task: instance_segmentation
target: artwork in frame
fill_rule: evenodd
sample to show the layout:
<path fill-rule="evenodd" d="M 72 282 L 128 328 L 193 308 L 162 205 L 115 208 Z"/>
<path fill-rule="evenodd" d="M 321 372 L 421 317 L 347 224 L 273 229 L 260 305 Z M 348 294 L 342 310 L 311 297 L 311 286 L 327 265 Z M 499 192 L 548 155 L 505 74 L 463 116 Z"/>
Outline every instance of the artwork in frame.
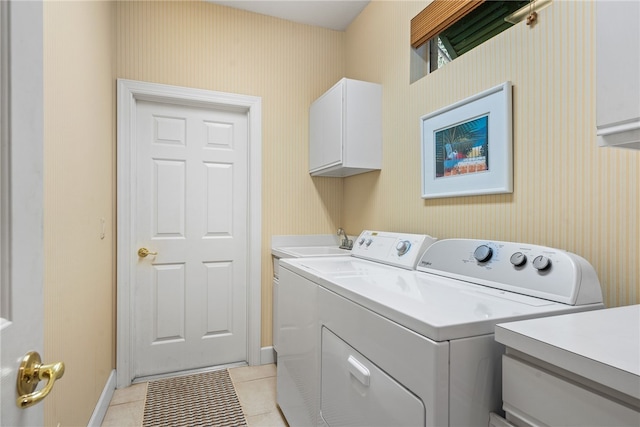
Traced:
<path fill-rule="evenodd" d="M 435 198 L 506 193 L 513 193 L 512 118 L 512 87 L 510 82 L 506 82 L 439 110 L 421 117 L 422 165 L 422 198 Z"/>

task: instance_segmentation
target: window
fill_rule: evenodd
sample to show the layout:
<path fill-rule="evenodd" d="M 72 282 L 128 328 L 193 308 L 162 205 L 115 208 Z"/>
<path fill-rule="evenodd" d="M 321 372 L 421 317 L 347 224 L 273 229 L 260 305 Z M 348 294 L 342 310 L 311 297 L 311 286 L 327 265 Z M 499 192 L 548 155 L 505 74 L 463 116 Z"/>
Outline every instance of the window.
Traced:
<path fill-rule="evenodd" d="M 441 32 L 429 42 L 430 46 L 430 58 L 435 59 L 430 61 L 430 71 L 435 71 L 454 59 L 481 44 L 515 24 L 505 21 L 505 17 L 507 17 L 522 7 L 528 5 L 530 1 L 523 1 L 486 1 L 462 18 Z"/>
<path fill-rule="evenodd" d="M 436 70 L 517 23 L 534 10 L 539 10 L 551 3 L 551 0 L 511 0 L 507 1 L 485 0 L 434 0 L 424 10 L 411 20 L 411 44 L 413 49 L 411 78 L 412 82 L 423 76 L 416 70 L 424 69 L 423 75 Z M 423 67 L 415 64 L 420 58 L 424 62 Z"/>

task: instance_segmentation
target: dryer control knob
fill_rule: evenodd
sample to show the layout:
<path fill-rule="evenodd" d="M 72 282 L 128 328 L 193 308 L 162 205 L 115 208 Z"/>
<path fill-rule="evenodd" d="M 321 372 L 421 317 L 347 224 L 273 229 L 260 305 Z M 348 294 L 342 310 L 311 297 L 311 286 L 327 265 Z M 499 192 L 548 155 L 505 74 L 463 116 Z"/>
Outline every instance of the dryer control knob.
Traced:
<path fill-rule="evenodd" d="M 396 248 L 398 256 L 401 256 L 407 253 L 411 247 L 411 243 L 407 240 L 403 240 L 403 241 L 398 242 Z"/>
<path fill-rule="evenodd" d="M 365 244 L 368 248 L 372 243 L 372 239 L 370 238 L 368 238 L 365 243 Z"/>
<path fill-rule="evenodd" d="M 474 252 L 474 258 L 479 262 L 486 262 L 490 260 L 493 254 L 493 250 L 488 246 L 486 245 L 479 245 Z"/>
<path fill-rule="evenodd" d="M 536 257 L 533 261 L 533 267 L 539 271 L 543 271 L 551 267 L 551 260 L 548 258 L 544 256 L 541 255 Z"/>
<path fill-rule="evenodd" d="M 527 259 L 526 255 L 521 252 L 516 252 L 511 256 L 510 261 L 514 266 L 518 267 L 522 266 L 526 263 Z"/>
<path fill-rule="evenodd" d="M 364 238 L 360 238 L 358 242 L 358 245 L 361 246 L 362 246 L 362 245 L 365 241 L 365 239 Z"/>

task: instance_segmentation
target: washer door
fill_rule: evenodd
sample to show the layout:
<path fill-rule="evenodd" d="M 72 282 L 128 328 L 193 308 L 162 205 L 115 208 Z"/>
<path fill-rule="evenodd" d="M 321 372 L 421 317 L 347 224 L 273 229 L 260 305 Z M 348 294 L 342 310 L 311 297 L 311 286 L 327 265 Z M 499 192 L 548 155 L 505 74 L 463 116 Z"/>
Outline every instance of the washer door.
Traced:
<path fill-rule="evenodd" d="M 405 426 L 425 426 L 425 408 L 421 400 L 345 342 L 324 326 L 322 329 L 321 358 L 321 417 L 329 427 L 348 426 L 368 426 L 372 427 Z"/>

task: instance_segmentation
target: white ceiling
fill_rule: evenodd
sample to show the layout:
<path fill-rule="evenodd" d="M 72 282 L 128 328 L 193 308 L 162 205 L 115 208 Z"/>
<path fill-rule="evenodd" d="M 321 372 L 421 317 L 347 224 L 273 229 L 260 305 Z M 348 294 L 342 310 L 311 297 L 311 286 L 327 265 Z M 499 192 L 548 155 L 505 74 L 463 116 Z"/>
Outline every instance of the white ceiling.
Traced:
<path fill-rule="evenodd" d="M 205 0 L 209 2 L 271 16 L 295 22 L 317 26 L 335 30 L 344 31 L 353 20 L 364 8 L 370 0 L 363 1 L 359 0 L 229 0 L 225 1 L 213 0 Z"/>

